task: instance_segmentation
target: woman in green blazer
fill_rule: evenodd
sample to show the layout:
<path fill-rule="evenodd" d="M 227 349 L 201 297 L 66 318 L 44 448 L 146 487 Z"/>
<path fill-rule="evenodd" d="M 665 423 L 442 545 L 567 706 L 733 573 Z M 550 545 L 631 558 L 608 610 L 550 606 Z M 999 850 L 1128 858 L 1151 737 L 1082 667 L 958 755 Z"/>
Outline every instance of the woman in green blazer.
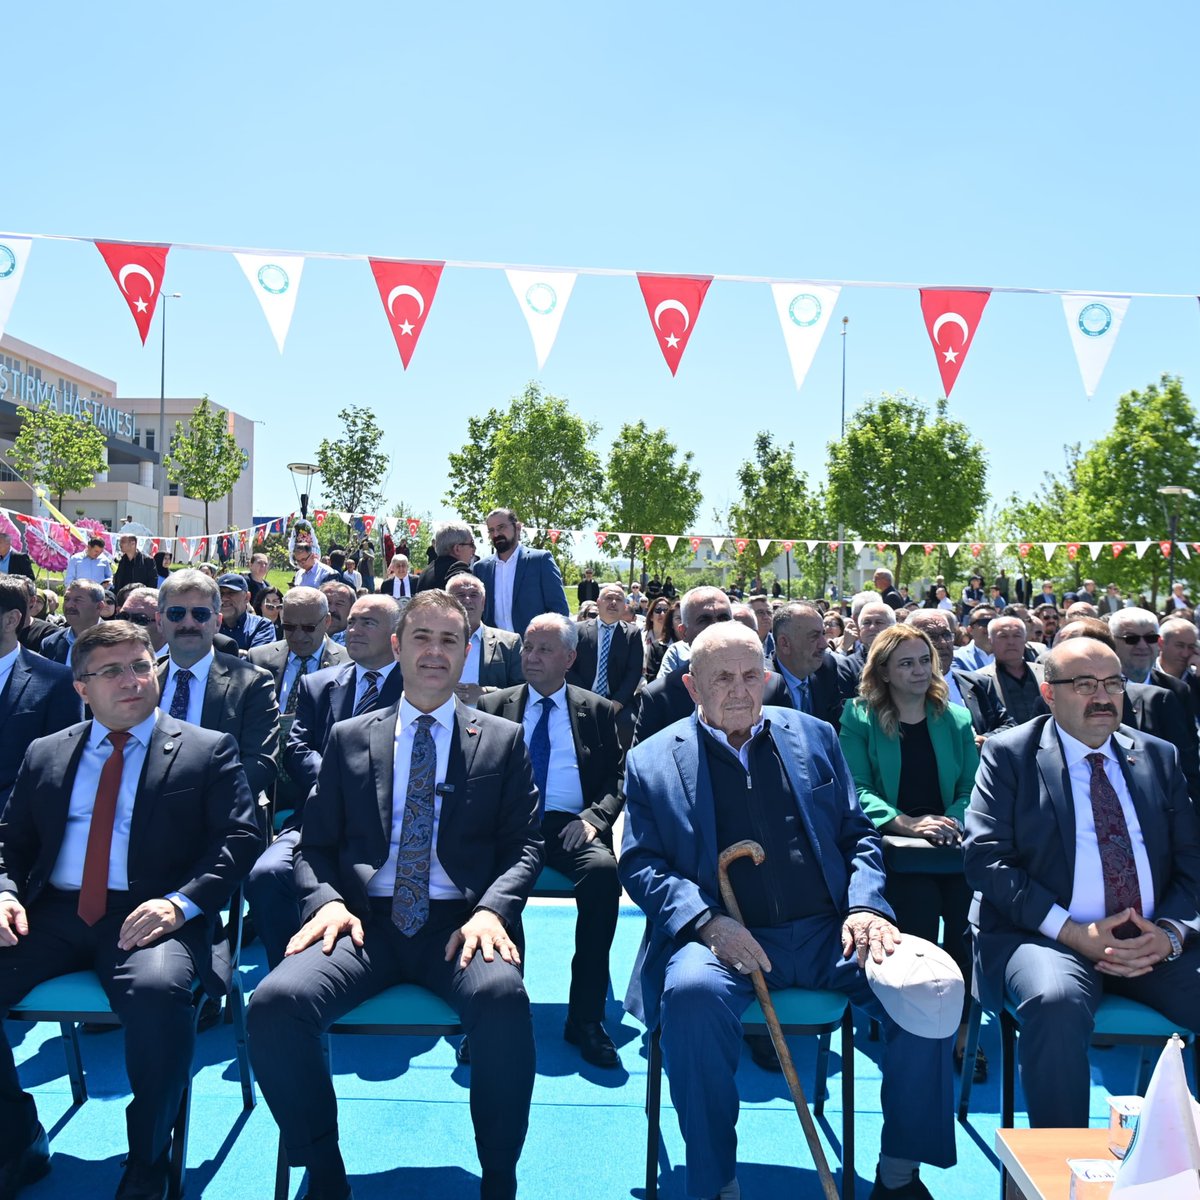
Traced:
<path fill-rule="evenodd" d="M 899 623 L 881 632 L 872 644 L 859 686 L 859 697 L 844 707 L 840 733 L 841 746 L 856 783 L 859 803 L 883 835 L 920 839 L 951 851 L 961 845 L 964 818 L 979 761 L 969 711 L 948 703 L 948 690 L 941 676 L 938 654 L 922 630 Z M 971 960 L 967 929 L 971 895 L 960 868 L 945 870 L 945 855 L 939 855 L 941 870 L 928 872 L 888 871 L 885 895 L 895 911 L 898 928 L 937 943 L 942 926 L 942 944 L 970 981 Z M 974 1070 L 977 1081 L 986 1077 L 986 1059 L 979 1057 Z M 954 1059 L 961 1065 L 966 1009 Z"/>

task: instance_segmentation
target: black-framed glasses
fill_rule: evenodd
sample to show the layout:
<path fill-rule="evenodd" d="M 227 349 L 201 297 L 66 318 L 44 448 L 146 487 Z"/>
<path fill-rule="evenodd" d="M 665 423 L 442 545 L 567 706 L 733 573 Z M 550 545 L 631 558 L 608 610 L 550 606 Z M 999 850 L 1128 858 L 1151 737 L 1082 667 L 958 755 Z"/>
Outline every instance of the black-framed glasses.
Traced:
<path fill-rule="evenodd" d="M 1160 642 L 1160 633 L 1156 633 L 1120 635 L 1119 640 L 1130 646 L 1136 646 L 1139 642 L 1143 642 L 1149 645 L 1154 645 Z"/>
<path fill-rule="evenodd" d="M 152 626 L 156 623 L 154 615 L 137 612 L 129 612 L 121 611 L 116 614 L 117 618 L 143 627 Z"/>
<path fill-rule="evenodd" d="M 108 682 L 115 682 L 124 676 L 126 672 L 131 673 L 136 680 L 143 682 L 148 681 L 155 672 L 155 663 L 143 659 L 127 664 L 110 664 L 95 671 L 82 674 L 76 677 L 79 681 L 95 677 Z"/>
<path fill-rule="evenodd" d="M 181 622 L 189 613 L 194 621 L 200 624 L 205 624 L 218 614 L 211 608 L 204 606 L 187 607 L 180 605 L 174 605 L 166 608 L 162 611 L 167 620 L 173 623 Z"/>
<path fill-rule="evenodd" d="M 1084 697 L 1094 696 L 1101 687 L 1109 695 L 1119 695 L 1124 691 L 1127 680 L 1125 676 L 1121 675 L 1110 676 L 1103 679 L 1087 675 L 1083 675 L 1064 679 L 1047 680 L 1053 687 L 1068 684 L 1072 685 L 1075 694 Z"/>
<path fill-rule="evenodd" d="M 283 622 L 280 626 L 284 632 L 302 631 L 306 633 L 314 633 L 318 628 L 318 624 L 298 624 Z"/>

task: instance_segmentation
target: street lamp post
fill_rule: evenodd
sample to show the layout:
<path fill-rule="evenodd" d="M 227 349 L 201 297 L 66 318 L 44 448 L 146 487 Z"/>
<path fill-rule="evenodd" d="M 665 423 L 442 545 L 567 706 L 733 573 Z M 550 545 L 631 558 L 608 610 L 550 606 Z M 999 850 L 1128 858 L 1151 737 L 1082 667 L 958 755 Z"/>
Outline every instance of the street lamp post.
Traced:
<path fill-rule="evenodd" d="M 157 519 L 155 535 L 162 536 L 163 532 L 165 491 L 167 486 L 165 464 L 165 357 L 167 301 L 182 298 L 182 293 L 161 293 L 162 309 L 161 327 L 160 402 L 156 449 L 159 457 L 157 499 Z"/>
<path fill-rule="evenodd" d="M 1194 495 L 1191 489 L 1180 485 L 1167 485 L 1157 489 L 1158 493 L 1168 499 L 1164 503 L 1168 506 L 1168 531 L 1170 547 L 1170 553 L 1168 557 L 1168 569 L 1169 573 L 1167 597 L 1169 602 L 1173 591 L 1176 541 L 1179 510 L 1183 500 L 1190 498 Z"/>
<path fill-rule="evenodd" d="M 291 472 L 300 507 L 300 513 L 301 519 L 307 519 L 307 513 L 312 477 L 319 473 L 319 465 L 311 463 L 296 462 L 288 464 L 287 469 Z M 304 491 L 300 490 L 299 478 L 304 480 Z"/>
<path fill-rule="evenodd" d="M 839 519 L 838 542 L 836 564 L 838 603 L 839 612 L 844 610 L 844 548 L 845 532 L 844 523 Z M 839 442 L 844 441 L 845 423 L 846 373 L 846 341 L 849 316 L 844 316 L 842 320 L 842 365 L 841 388 L 841 412 Z"/>

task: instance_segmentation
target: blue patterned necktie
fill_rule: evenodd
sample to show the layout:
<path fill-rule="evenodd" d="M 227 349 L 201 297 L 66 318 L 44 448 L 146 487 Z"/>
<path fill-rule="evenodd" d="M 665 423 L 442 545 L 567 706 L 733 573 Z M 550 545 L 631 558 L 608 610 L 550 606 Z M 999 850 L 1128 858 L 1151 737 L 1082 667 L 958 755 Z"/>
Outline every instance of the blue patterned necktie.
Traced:
<path fill-rule="evenodd" d="M 613 627 L 598 621 L 598 635 L 600 640 L 598 656 L 598 663 L 593 692 L 603 697 L 608 698 L 608 661 Z"/>
<path fill-rule="evenodd" d="M 299 659 L 299 667 L 290 687 L 285 705 L 284 715 L 294 715 L 298 700 L 298 687 L 300 680 L 307 675 L 309 659 L 305 657 Z"/>
<path fill-rule="evenodd" d="M 176 720 L 186 721 L 190 700 L 190 684 L 193 676 L 189 669 L 180 669 L 175 676 L 175 689 L 169 713 L 170 717 Z"/>
<path fill-rule="evenodd" d="M 800 711 L 810 715 L 812 714 L 812 704 L 810 680 L 807 677 L 799 681 Z"/>
<path fill-rule="evenodd" d="M 529 743 L 529 749 L 535 780 L 539 795 L 539 811 L 544 814 L 551 751 L 550 734 L 550 721 L 554 706 L 552 697 L 542 697 L 540 703 L 542 711 Z"/>
<path fill-rule="evenodd" d="M 436 749 L 431 729 L 435 719 L 429 715 L 422 715 L 417 718 L 412 749 L 401 836 L 398 850 L 392 908 L 392 921 L 404 935 L 410 937 L 419 931 L 429 917 L 429 879 L 432 844 L 435 787 L 437 763 Z"/>
<path fill-rule="evenodd" d="M 1130 834 L 1119 799 L 1105 771 L 1105 754 L 1093 753 L 1086 756 L 1091 768 L 1090 796 L 1103 873 L 1106 915 L 1110 916 L 1130 908 L 1142 913 L 1142 901 Z M 1116 938 L 1138 937 L 1140 931 L 1131 920 L 1112 930 Z"/>
<path fill-rule="evenodd" d="M 366 686 L 361 697 L 354 708 L 352 715 L 358 716 L 373 710 L 379 697 L 377 685 L 381 672 L 372 670 L 365 673 Z"/>

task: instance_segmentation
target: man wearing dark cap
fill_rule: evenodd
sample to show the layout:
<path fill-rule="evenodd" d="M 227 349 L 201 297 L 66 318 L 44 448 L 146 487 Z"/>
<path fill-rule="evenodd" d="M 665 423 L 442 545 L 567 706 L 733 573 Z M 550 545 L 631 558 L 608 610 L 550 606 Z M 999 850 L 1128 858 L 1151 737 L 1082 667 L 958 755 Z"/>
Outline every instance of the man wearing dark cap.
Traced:
<path fill-rule="evenodd" d="M 253 647 L 267 645 L 276 640 L 273 623 L 249 610 L 251 595 L 246 577 L 237 573 L 227 573 L 218 578 L 222 622 L 221 630 L 236 642 L 239 650 L 246 651 Z"/>

